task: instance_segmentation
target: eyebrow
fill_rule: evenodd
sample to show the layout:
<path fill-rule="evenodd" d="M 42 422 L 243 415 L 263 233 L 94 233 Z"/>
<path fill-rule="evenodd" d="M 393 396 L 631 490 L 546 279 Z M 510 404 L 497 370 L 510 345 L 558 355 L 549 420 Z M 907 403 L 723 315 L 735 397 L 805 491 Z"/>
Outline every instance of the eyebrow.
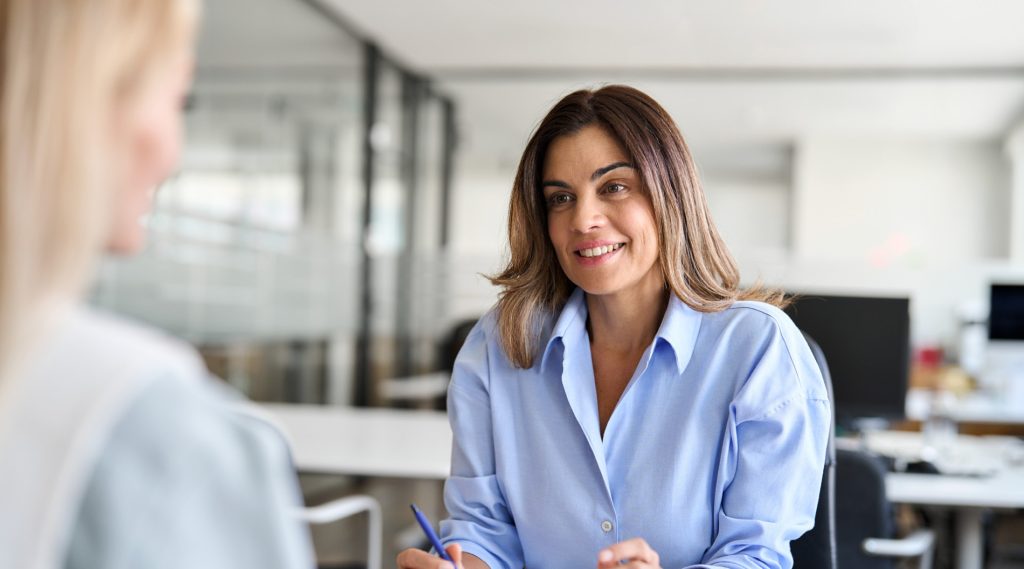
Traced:
<path fill-rule="evenodd" d="M 606 174 L 616 169 L 625 167 L 627 168 L 636 169 L 630 162 L 616 162 L 597 169 L 592 174 L 590 178 L 592 182 L 597 180 Z M 544 180 L 541 184 L 542 188 L 550 186 L 559 187 L 569 189 L 570 185 L 564 181 L 558 180 Z"/>

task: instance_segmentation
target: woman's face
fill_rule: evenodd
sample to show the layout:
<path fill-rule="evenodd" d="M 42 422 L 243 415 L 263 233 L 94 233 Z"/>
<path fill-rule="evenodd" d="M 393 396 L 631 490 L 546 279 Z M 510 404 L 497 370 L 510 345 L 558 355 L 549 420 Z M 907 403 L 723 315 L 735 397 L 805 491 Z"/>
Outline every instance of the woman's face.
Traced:
<path fill-rule="evenodd" d="M 642 185 L 640 175 L 621 146 L 600 126 L 588 126 L 573 134 L 557 138 L 550 145 L 544 160 L 542 186 L 548 214 L 548 232 L 561 267 L 568 278 L 590 295 L 608 295 L 659 290 L 663 287 L 663 278 L 658 264 L 659 240 L 652 205 Z"/>
<path fill-rule="evenodd" d="M 119 178 L 112 226 L 107 245 L 111 252 L 125 254 L 137 253 L 145 244 L 145 231 L 141 224 L 143 218 L 150 212 L 156 187 L 175 170 L 178 161 L 182 138 L 182 108 L 191 80 L 192 57 L 190 51 L 184 47 L 160 67 L 151 70 L 151 76 L 130 99 L 116 119 L 115 132 L 119 143 L 116 148 L 124 149 L 125 155 L 120 157 L 120 163 L 125 165 Z"/>

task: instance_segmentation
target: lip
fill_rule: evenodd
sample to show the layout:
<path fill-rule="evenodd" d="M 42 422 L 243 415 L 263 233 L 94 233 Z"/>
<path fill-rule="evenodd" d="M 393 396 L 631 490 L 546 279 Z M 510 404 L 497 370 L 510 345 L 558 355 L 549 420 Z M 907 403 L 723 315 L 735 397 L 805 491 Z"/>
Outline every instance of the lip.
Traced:
<path fill-rule="evenodd" d="M 576 245 L 573 249 L 573 257 L 578 264 L 584 267 L 593 267 L 601 265 L 610 261 L 629 244 L 623 241 L 601 240 L 599 241 L 592 241 L 582 242 Z M 596 257 L 583 257 L 578 253 L 582 250 L 593 248 L 620 244 L 624 245 L 615 250 Z"/>

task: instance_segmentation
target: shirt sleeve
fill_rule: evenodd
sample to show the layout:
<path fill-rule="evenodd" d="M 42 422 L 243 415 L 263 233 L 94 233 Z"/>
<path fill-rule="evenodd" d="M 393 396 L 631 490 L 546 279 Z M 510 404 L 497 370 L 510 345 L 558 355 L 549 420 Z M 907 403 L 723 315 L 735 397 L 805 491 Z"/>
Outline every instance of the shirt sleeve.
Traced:
<path fill-rule="evenodd" d="M 464 551 L 482 559 L 490 569 L 522 568 L 524 564 L 521 544 L 515 524 L 496 474 L 492 423 L 488 388 L 488 343 L 483 331 L 486 321 L 482 320 L 468 337 L 455 363 L 448 394 L 448 411 L 453 434 L 453 445 L 451 474 L 445 484 L 444 499 L 449 518 L 441 522 L 441 538 L 444 545 L 459 543 Z"/>
<path fill-rule="evenodd" d="M 768 345 L 733 405 L 724 456 L 724 490 L 717 514 L 717 533 L 701 564 L 690 568 L 769 569 L 789 569 L 793 566 L 789 543 L 813 527 L 822 476 L 831 420 L 831 410 L 821 375 L 806 343 L 794 326 L 791 334 L 780 331 Z"/>
<path fill-rule="evenodd" d="M 73 523 L 65 563 L 65 569 L 125 569 L 138 567 L 212 569 L 234 568 L 261 569 L 296 568 L 309 569 L 314 566 L 309 533 L 296 516 L 301 497 L 284 441 L 270 428 L 249 417 L 232 412 L 230 399 L 215 391 L 220 386 L 179 381 L 158 381 L 146 388 L 115 427 L 90 478 L 76 518 Z"/>

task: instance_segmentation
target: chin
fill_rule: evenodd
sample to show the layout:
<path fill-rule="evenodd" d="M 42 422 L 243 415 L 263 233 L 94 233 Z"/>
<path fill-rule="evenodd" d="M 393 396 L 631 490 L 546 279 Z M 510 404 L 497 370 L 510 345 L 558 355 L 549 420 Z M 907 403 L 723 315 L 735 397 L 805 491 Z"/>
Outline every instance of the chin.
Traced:
<path fill-rule="evenodd" d="M 106 251 L 111 254 L 121 256 L 129 256 L 137 254 L 144 248 L 146 241 L 145 236 L 140 234 L 136 236 L 116 236 L 107 243 Z"/>

